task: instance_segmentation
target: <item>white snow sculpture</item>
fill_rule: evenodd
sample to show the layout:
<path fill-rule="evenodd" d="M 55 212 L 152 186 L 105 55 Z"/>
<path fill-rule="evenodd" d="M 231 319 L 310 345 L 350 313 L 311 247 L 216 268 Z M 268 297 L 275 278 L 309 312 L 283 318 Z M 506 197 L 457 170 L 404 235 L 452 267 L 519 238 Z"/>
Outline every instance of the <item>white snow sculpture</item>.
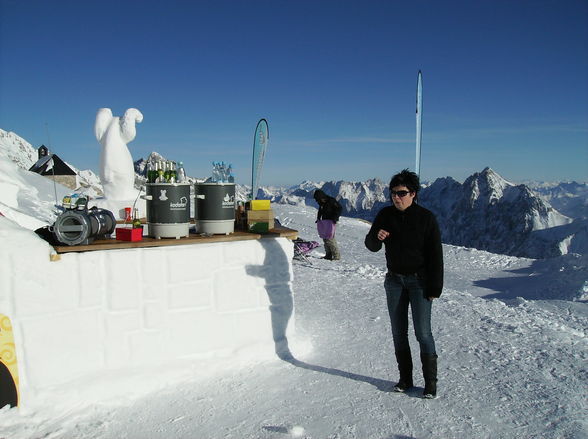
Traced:
<path fill-rule="evenodd" d="M 94 130 L 97 139 L 102 146 L 100 162 L 100 177 L 102 182 L 105 198 L 113 200 L 132 200 L 136 198 L 138 192 L 134 185 L 135 174 L 132 157 L 127 146 L 136 136 L 135 123 L 140 123 L 143 119 L 142 113 L 134 108 L 127 109 L 123 117 L 113 117 L 112 112 L 109 108 L 100 108 L 97 113 Z"/>

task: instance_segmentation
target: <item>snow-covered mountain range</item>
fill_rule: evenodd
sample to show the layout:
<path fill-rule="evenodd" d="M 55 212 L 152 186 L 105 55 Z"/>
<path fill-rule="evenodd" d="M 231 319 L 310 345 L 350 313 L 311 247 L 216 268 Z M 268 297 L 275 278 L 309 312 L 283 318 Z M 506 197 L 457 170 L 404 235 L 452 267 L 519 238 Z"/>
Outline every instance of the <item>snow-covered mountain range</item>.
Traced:
<path fill-rule="evenodd" d="M 553 207 L 566 216 L 577 219 L 584 219 L 588 218 L 588 185 L 572 181 L 573 182 L 549 183 L 538 183 L 532 182 L 527 185 L 535 192 L 542 196 L 541 197 L 550 202 Z"/>
<path fill-rule="evenodd" d="M 490 168 L 486 168 L 482 172 L 473 174 L 461 184 L 450 178 L 439 179 L 429 186 L 423 189 L 420 198 L 420 203 L 434 211 L 439 221 L 444 241 L 451 244 L 478 248 L 497 253 L 536 258 L 557 256 L 573 251 L 578 252 L 586 243 L 586 223 L 583 228 L 571 227 L 572 219 L 563 215 L 552 207 L 549 202 L 532 192 L 528 186 L 512 184 L 504 179 Z M 554 233 L 546 232 L 554 229 Z"/>
<path fill-rule="evenodd" d="M 424 184 L 419 196 L 419 202 L 437 215 L 444 243 L 486 250 L 491 252 L 538 259 L 571 253 L 588 254 L 588 184 L 575 182 L 512 184 L 488 167 L 482 171 L 474 174 L 461 183 L 450 177 L 440 178 L 429 184 Z M 380 209 L 389 203 L 388 184 L 378 179 L 372 179 L 364 182 L 333 181 L 325 182 L 304 181 L 300 184 L 289 188 L 273 187 L 260 187 L 256 198 L 268 199 L 280 204 L 317 206 L 312 194 L 319 188 L 340 201 L 345 216 L 372 220 Z M 28 142 L 17 135 L 0 129 L 0 153 L 22 168 L 27 170 L 37 161 L 37 151 Z M 80 176 L 81 186 L 79 190 L 91 196 L 102 196 L 102 190 L 99 177 L 90 170 L 80 171 L 68 163 Z M 140 187 L 145 181 L 145 165 L 150 158 L 165 159 L 161 154 L 154 152 L 147 158 L 140 158 L 135 162 L 136 184 Z M 250 190 L 249 186 L 237 185 L 236 194 L 238 199 L 245 200 Z"/>
<path fill-rule="evenodd" d="M 581 216 L 572 218 L 562 214 L 550 204 L 547 197 L 535 192 L 527 185 L 510 183 L 489 167 L 474 174 L 461 183 L 450 177 L 436 179 L 432 184 L 425 184 L 419 195 L 419 203 L 433 211 L 438 219 L 444 243 L 475 248 L 497 253 L 534 258 L 551 257 L 569 253 L 588 253 L 588 221 Z M 389 190 L 387 184 L 377 179 L 364 182 L 308 182 L 286 189 L 271 190 L 263 187 L 258 193 L 259 198 L 270 198 L 274 203 L 317 206 L 312 196 L 314 191 L 319 188 L 340 201 L 343 207 L 344 215 L 372 220 L 380 209 L 389 203 Z M 582 205 L 588 198 L 588 184 L 573 183 L 574 194 L 567 198 L 565 188 L 571 187 L 568 182 L 551 187 L 550 193 L 557 194 L 561 205 L 565 199 L 572 199 L 575 206 Z"/>

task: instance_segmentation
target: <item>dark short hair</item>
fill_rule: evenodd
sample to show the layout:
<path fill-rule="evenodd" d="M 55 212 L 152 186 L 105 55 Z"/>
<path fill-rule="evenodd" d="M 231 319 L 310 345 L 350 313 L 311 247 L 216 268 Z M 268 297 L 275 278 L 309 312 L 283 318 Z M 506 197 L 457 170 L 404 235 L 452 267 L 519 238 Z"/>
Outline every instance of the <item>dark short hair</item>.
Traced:
<path fill-rule="evenodd" d="M 409 191 L 413 192 L 418 193 L 420 187 L 420 183 L 418 175 L 414 172 L 405 169 L 393 176 L 390 182 L 389 187 L 390 192 L 394 187 L 401 186 L 406 186 Z"/>

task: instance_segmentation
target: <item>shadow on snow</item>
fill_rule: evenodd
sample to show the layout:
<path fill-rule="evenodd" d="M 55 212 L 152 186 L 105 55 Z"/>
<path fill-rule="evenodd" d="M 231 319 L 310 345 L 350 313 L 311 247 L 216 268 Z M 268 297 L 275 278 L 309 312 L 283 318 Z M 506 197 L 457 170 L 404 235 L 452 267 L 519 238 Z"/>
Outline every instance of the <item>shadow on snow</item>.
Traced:
<path fill-rule="evenodd" d="M 586 258 L 578 255 L 567 255 L 560 258 L 536 260 L 529 266 L 524 268 L 505 271 L 516 275 L 508 277 L 497 277 L 474 281 L 474 285 L 495 291 L 495 293 L 483 297 L 489 299 L 510 300 L 520 298 L 531 300 L 555 300 L 578 301 L 586 302 L 586 292 L 588 275 L 585 263 Z"/>

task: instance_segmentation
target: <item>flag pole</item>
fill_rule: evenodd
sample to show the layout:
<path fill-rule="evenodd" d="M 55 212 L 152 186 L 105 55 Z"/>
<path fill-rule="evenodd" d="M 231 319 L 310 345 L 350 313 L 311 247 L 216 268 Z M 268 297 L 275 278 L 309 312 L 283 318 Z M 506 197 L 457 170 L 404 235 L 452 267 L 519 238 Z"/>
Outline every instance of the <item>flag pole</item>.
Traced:
<path fill-rule="evenodd" d="M 419 69 L 417 80 L 416 108 L 416 149 L 415 170 L 416 174 L 420 176 L 421 154 L 422 127 L 422 74 Z"/>

